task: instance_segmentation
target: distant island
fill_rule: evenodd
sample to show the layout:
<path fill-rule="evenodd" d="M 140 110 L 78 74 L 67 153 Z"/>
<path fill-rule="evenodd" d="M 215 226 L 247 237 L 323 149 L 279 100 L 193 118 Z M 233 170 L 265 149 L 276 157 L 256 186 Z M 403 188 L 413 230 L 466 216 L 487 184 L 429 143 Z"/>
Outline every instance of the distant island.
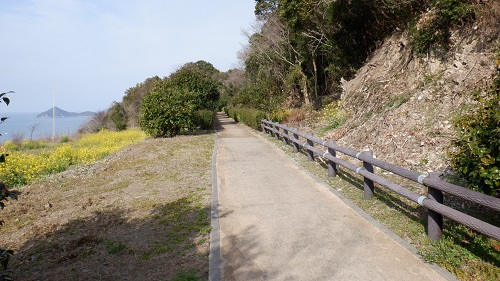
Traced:
<path fill-rule="evenodd" d="M 66 117 L 80 117 L 85 116 L 83 117 L 95 116 L 96 114 L 95 112 L 87 111 L 79 113 L 65 111 L 57 107 L 53 107 L 55 108 L 50 108 L 49 110 L 42 112 L 35 116 L 38 118 L 52 118 L 54 112 L 55 117 L 59 118 Z"/>

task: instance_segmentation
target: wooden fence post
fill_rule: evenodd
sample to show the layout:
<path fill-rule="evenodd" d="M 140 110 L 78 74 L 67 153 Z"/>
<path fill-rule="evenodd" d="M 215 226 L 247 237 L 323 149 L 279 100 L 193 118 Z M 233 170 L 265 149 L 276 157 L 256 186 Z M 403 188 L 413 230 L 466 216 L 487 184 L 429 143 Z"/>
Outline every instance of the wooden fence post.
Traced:
<path fill-rule="evenodd" d="M 282 141 L 284 145 L 287 145 L 288 143 L 288 139 L 287 137 L 283 137 Z M 288 131 L 287 129 L 283 129 L 283 132 L 285 136 L 288 136 Z"/>
<path fill-rule="evenodd" d="M 432 241 L 437 241 L 441 240 L 443 231 L 443 216 L 435 211 L 428 209 L 428 219 L 427 232 L 429 239 L 434 240 Z M 437 189 L 431 188 L 433 187 L 428 187 L 428 198 L 436 201 L 441 204 L 444 203 L 443 192 Z M 440 173 L 430 173 L 428 177 L 438 177 Z"/>
<path fill-rule="evenodd" d="M 299 145 L 296 141 L 298 141 L 299 136 L 298 135 L 297 133 L 296 133 L 298 129 L 296 128 L 294 128 L 293 131 L 293 137 L 297 140 L 295 141 L 293 143 L 293 152 L 299 152 Z"/>
<path fill-rule="evenodd" d="M 307 149 L 307 157 L 308 161 L 314 161 L 314 152 L 311 150 Z M 314 142 L 308 139 L 306 139 L 307 144 L 310 146 L 314 146 Z M 309 133 L 305 135 L 313 136 L 313 133 Z"/>
<path fill-rule="evenodd" d="M 278 141 L 280 139 L 280 135 L 279 133 L 280 129 L 277 124 L 274 124 L 274 128 L 277 132 L 275 133 L 275 137 Z"/>
<path fill-rule="evenodd" d="M 330 160 L 328 160 L 328 173 L 329 177 L 333 177 L 337 176 L 338 172 L 338 164 Z M 333 149 L 329 147 L 327 147 L 327 150 L 330 155 L 334 157 L 336 157 L 336 151 Z M 336 145 L 336 142 L 333 140 L 331 140 L 327 142 L 327 145 Z"/>
<path fill-rule="evenodd" d="M 374 195 L 374 182 L 368 178 L 364 177 L 364 199 L 366 200 L 371 199 Z M 363 166 L 368 172 L 373 173 L 374 169 L 373 165 L 367 162 L 363 161 Z M 373 156 L 373 151 L 369 150 L 361 153 L 367 156 L 372 158 Z"/>

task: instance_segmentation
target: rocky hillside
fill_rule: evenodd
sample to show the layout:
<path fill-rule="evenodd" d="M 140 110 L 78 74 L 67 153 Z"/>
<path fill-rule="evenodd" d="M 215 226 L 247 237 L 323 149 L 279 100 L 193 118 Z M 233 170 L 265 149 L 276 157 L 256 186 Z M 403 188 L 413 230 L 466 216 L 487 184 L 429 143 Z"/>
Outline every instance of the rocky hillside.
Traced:
<path fill-rule="evenodd" d="M 407 32 L 398 32 L 385 41 L 350 81 L 342 81 L 343 89 L 341 108 L 346 111 L 349 118 L 345 124 L 333 131 L 327 132 L 327 138 L 336 139 L 339 144 L 359 150 L 371 149 L 377 157 L 413 170 L 424 172 L 447 170 L 446 152 L 455 134 L 452 124 L 452 120 L 466 104 L 470 103 L 470 91 L 492 82 L 492 78 L 499 69 L 499 63 L 495 56 L 500 44 L 499 39 L 492 39 L 492 34 L 498 34 L 498 29 L 494 32 L 487 33 L 486 26 L 475 24 L 468 30 L 457 30 L 451 34 L 451 49 L 445 54 L 432 53 L 425 56 L 416 56 L 408 46 L 410 38 Z"/>

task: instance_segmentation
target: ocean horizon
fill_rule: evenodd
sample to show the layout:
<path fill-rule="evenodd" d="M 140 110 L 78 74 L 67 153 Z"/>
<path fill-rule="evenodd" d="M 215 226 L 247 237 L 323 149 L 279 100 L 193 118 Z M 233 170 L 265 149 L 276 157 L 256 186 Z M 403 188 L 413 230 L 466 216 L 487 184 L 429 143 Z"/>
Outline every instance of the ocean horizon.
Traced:
<path fill-rule="evenodd" d="M 30 140 L 43 139 L 51 139 L 53 134 L 53 122 L 52 118 L 37 118 L 36 116 L 39 112 L 10 112 L 6 113 L 0 113 L 0 117 L 9 117 L 4 122 L 0 124 L 0 143 L 11 140 L 16 136 L 20 136 L 24 139 Z M 93 117 L 85 116 L 81 116 L 77 117 L 55 117 L 55 137 L 68 136 L 74 135 L 82 125 L 88 122 Z"/>

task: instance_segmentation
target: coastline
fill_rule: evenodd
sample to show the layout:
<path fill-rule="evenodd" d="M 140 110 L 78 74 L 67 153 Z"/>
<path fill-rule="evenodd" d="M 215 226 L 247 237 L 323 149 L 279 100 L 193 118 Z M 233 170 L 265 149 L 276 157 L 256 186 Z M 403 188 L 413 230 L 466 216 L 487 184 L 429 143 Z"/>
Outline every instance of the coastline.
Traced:
<path fill-rule="evenodd" d="M 39 139 L 51 139 L 53 130 L 53 121 L 51 117 L 36 117 L 36 115 L 40 113 L 30 112 L 11 112 L 0 114 L 1 116 L 9 118 L 0 124 L 0 143 L 16 138 L 32 140 Z M 70 136 L 76 133 L 81 126 L 91 120 L 92 116 L 56 117 L 55 120 L 55 137 Z"/>

